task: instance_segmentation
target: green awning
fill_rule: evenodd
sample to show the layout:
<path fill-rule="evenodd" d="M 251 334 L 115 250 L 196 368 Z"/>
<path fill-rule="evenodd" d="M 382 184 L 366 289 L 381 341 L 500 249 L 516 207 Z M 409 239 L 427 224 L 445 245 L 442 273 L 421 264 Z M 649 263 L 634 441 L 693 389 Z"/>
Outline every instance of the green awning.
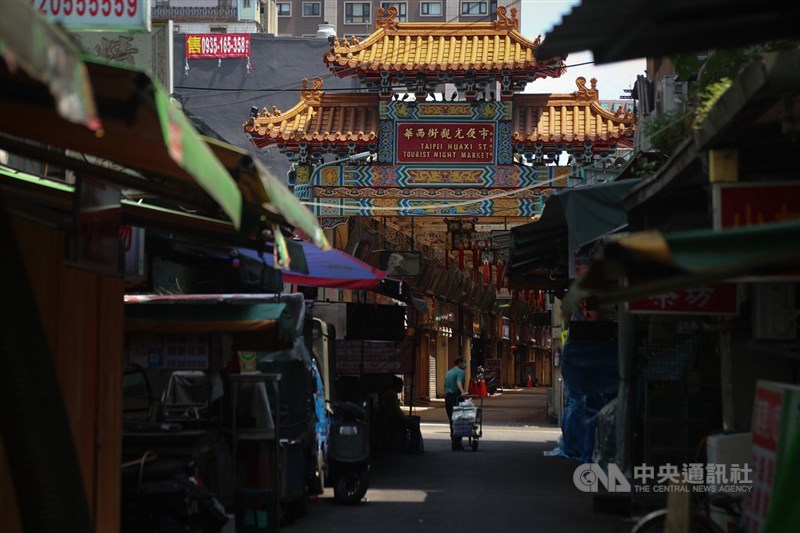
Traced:
<path fill-rule="evenodd" d="M 793 221 L 722 230 L 698 230 L 665 234 L 655 231 L 641 232 L 609 238 L 587 272 L 573 283 L 564 304 L 570 309 L 581 299 L 588 297 L 600 304 L 620 302 L 677 289 L 694 287 L 708 283 L 757 276 L 772 276 L 800 266 L 800 221 Z M 615 287 L 618 279 L 627 279 L 627 286 Z"/>
<path fill-rule="evenodd" d="M 202 206 L 209 212 L 221 209 L 238 230 L 241 224 L 242 208 L 242 195 L 235 181 L 158 82 L 142 71 L 119 63 L 112 64 L 99 59 L 86 56 L 82 58 L 87 70 L 103 128 L 93 132 L 53 113 L 55 103 L 48 88 L 36 80 L 0 68 L 0 107 L 5 112 L 0 132 L 40 143 L 21 146 L 13 140 L 0 136 L 0 147 L 5 146 L 10 152 L 46 161 L 86 173 L 87 160 L 74 158 L 74 167 L 70 167 L 70 159 L 59 152 L 52 153 L 50 147 L 70 150 L 98 158 L 90 161 L 94 168 L 88 173 L 103 178 L 108 169 L 117 171 L 116 178 L 125 177 L 122 186 L 171 199 L 185 206 Z"/>
<path fill-rule="evenodd" d="M 309 237 L 314 244 L 323 249 L 331 248 L 316 217 L 291 193 L 286 185 L 281 182 L 262 164 L 250 156 L 248 152 L 238 147 L 207 137 L 203 137 L 216 156 L 235 179 L 243 194 L 245 206 L 277 222 L 289 224 Z"/>
<path fill-rule="evenodd" d="M 636 184 L 638 180 L 623 180 L 614 182 L 583 185 L 556 192 L 546 199 L 541 217 L 536 221 L 510 229 L 511 239 L 508 264 L 506 271 L 510 288 L 541 289 L 566 288 L 570 259 L 582 246 L 595 241 L 604 235 L 627 227 L 627 215 L 621 204 L 625 194 Z"/>
<path fill-rule="evenodd" d="M 0 59 L 0 72 L 14 72 L 19 69 L 32 79 L 45 85 L 55 101 L 55 108 L 61 118 L 86 127 L 94 131 L 101 127 L 87 70 L 80 56 L 79 50 L 64 31 L 52 24 L 34 8 L 30 0 L 2 0 L 0 4 Z"/>
<path fill-rule="evenodd" d="M 22 184 L 34 190 L 40 188 L 71 195 L 74 191 L 74 186 L 50 180 L 8 167 L 0 165 L 0 187 L 6 182 L 5 177 L 11 183 Z M 72 201 L 70 197 L 70 206 Z"/>

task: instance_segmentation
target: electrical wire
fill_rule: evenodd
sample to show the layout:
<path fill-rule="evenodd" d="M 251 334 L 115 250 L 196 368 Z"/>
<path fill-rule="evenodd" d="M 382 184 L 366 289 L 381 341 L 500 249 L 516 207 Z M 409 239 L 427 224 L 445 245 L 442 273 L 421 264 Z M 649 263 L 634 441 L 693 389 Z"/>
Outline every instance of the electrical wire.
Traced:
<path fill-rule="evenodd" d="M 343 78 L 351 75 L 366 65 L 368 67 L 375 63 L 384 61 L 390 55 L 404 51 L 405 43 L 395 51 L 387 51 L 381 56 L 376 58 L 371 61 L 365 61 L 356 66 L 343 69 L 337 73 L 331 72 L 321 77 L 322 81 L 335 77 Z M 452 17 L 448 20 L 442 22 L 441 24 L 446 24 L 459 21 L 460 14 Z M 469 26 L 475 24 L 485 24 L 487 21 L 470 21 L 462 24 Z M 408 53 L 413 53 L 416 48 L 416 43 L 409 43 L 411 46 Z M 455 30 L 444 34 L 444 37 L 453 37 Z M 285 89 L 293 92 L 298 89 L 290 89 L 286 84 Z M 346 40 L 346 34 L 341 37 Z M 351 32 L 351 37 L 355 36 Z M 377 27 L 373 32 L 377 31 Z"/>
<path fill-rule="evenodd" d="M 443 209 L 475 204 L 503 198 L 538 187 L 546 186 L 552 183 L 554 179 L 510 191 L 505 191 L 495 195 L 482 198 L 462 201 L 456 203 L 434 204 L 411 207 L 387 207 L 335 206 L 344 211 L 358 211 L 369 210 L 373 212 L 389 212 L 398 213 L 431 209 Z M 246 93 L 255 93 L 250 101 L 265 93 L 300 92 L 305 89 L 295 87 L 287 86 L 255 89 L 209 88 L 182 86 L 176 86 L 175 89 L 208 91 L 208 94 L 196 94 L 186 95 L 192 98 L 204 98 L 222 95 L 226 93 L 235 92 L 239 94 Z M 350 67 L 337 72 L 332 72 L 320 77 L 323 81 L 336 77 L 342 78 L 356 72 L 360 69 L 385 60 L 389 54 L 404 53 L 405 43 L 397 50 L 387 51 L 379 57 L 362 63 L 355 67 Z M 192 106 L 193 110 L 224 106 L 229 106 L 230 102 Z M 331 204 L 310 201 L 300 202 L 307 206 L 324 207 L 331 207 Z M 325 88 L 323 92 L 353 92 L 353 88 Z M 593 64 L 594 60 L 570 65 L 563 65 L 563 69 Z M 416 40 L 409 43 L 408 53 L 413 53 L 418 45 Z M 391 85 L 390 90 L 399 89 L 408 90 L 408 85 Z M 458 19 L 460 15 L 451 18 L 448 22 L 452 22 Z M 455 33 L 454 31 L 444 35 L 452 37 Z M 482 22 L 476 21 L 466 24 L 477 24 Z M 241 103 L 248 101 L 243 99 Z"/>
<path fill-rule="evenodd" d="M 389 207 L 373 206 L 375 207 L 360 206 L 333 205 L 329 203 L 318 202 L 314 201 L 301 201 L 302 205 L 317 207 L 334 207 L 341 210 L 348 211 L 363 211 L 368 210 L 374 212 L 403 212 L 397 216 L 410 216 L 403 213 L 429 209 L 438 209 L 465 206 L 504 198 L 536 188 L 546 186 L 551 184 L 558 180 L 565 179 L 562 177 L 557 177 L 552 179 L 535 183 L 531 185 L 502 192 L 482 198 L 461 201 L 456 203 L 434 204 L 410 207 Z"/>
<path fill-rule="evenodd" d="M 255 89 L 200 88 L 196 87 L 180 86 L 175 86 L 175 89 L 190 90 L 199 90 L 212 91 L 211 94 L 200 95 L 196 94 L 189 95 L 193 98 L 200 97 L 208 97 L 235 91 L 239 93 L 246 92 L 264 93 L 297 92 L 305 90 L 297 87 L 293 82 L 291 86 L 287 84 L 282 87 Z M 342 78 L 350 75 L 356 72 L 360 69 L 385 60 L 391 54 L 395 54 L 401 51 L 405 52 L 405 42 L 397 50 L 387 51 L 380 56 L 370 61 L 361 62 L 358 66 L 346 68 L 336 73 L 332 72 L 320 77 L 323 81 L 336 77 Z M 218 104 L 208 104 L 205 106 L 194 106 L 193 109 L 200 109 L 221 106 L 230 104 L 230 102 Z M 333 88 L 324 90 L 327 92 L 340 91 L 353 91 L 353 88 Z M 416 41 L 409 43 L 408 53 L 413 53 L 417 46 Z M 566 68 L 595 63 L 592 61 L 562 67 Z M 398 86 L 392 86 L 391 89 L 407 89 L 407 85 L 400 85 Z M 443 23 L 456 21 L 461 15 L 458 15 Z M 483 23 L 486 22 L 475 21 L 466 23 L 467 25 Z M 449 36 L 453 38 L 454 32 L 444 34 L 445 38 Z"/>
<path fill-rule="evenodd" d="M 224 88 L 211 88 L 184 86 L 175 86 L 174 89 L 214 91 L 210 94 L 204 95 L 190 95 L 193 97 L 205 97 L 218 96 L 214 93 L 234 92 L 239 93 L 279 93 L 283 92 L 292 93 L 299 93 L 307 90 L 302 88 L 272 88 L 250 89 Z M 323 92 L 353 92 L 358 90 L 351 87 L 335 88 L 322 89 Z M 565 65 L 564 68 L 570 68 L 594 64 L 594 61 L 585 61 L 587 62 L 578 63 L 571 65 Z M 407 85 L 392 85 L 388 89 L 408 89 Z"/>

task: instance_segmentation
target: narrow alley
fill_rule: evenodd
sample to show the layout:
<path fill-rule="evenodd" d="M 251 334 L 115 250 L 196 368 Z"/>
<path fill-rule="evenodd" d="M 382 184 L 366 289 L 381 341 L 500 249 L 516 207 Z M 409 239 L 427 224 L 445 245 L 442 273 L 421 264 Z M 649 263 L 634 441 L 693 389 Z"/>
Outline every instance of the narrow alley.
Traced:
<path fill-rule="evenodd" d="M 389 454 L 376 458 L 372 467 L 370 488 L 364 501 L 354 507 L 335 505 L 329 489 L 318 501 L 309 504 L 308 515 L 281 529 L 294 533 L 317 531 L 368 532 L 501 531 L 616 532 L 629 531 L 632 523 L 624 516 L 592 511 L 592 496 L 575 489 L 571 477 L 578 462 L 543 454 L 554 448 L 561 430 L 547 421 L 545 389 L 534 388 L 510 390 L 484 400 L 484 429 L 478 451 L 451 452 L 447 420 L 442 400 L 413 410 L 421 419 L 426 452 L 421 455 Z"/>

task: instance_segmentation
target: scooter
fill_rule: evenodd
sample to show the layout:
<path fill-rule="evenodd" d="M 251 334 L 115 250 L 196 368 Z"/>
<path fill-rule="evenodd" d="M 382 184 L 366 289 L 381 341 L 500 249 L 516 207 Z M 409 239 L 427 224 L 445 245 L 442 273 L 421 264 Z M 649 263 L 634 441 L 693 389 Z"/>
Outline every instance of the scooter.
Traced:
<path fill-rule="evenodd" d="M 361 407 L 351 402 L 330 402 L 333 412 L 327 442 L 326 474 L 325 478 L 326 486 L 334 488 L 334 501 L 344 504 L 357 504 L 364 496 L 369 486 L 369 460 L 370 456 L 369 433 L 366 411 Z"/>
<path fill-rule="evenodd" d="M 495 372 L 487 372 L 484 374 L 484 378 L 486 385 L 487 389 L 487 393 L 491 395 L 497 393 L 498 388 L 496 376 Z"/>
<path fill-rule="evenodd" d="M 122 504 L 121 529 L 123 533 L 204 532 L 219 532 L 228 520 L 225 508 L 205 486 L 192 461 L 184 458 L 158 458 L 153 454 L 146 454 L 139 460 L 124 464 L 122 472 Z"/>
<path fill-rule="evenodd" d="M 494 372 L 489 371 L 479 372 L 478 377 L 477 376 L 478 381 L 483 380 L 486 384 L 486 392 L 489 394 L 493 394 L 497 393 L 497 377 Z"/>

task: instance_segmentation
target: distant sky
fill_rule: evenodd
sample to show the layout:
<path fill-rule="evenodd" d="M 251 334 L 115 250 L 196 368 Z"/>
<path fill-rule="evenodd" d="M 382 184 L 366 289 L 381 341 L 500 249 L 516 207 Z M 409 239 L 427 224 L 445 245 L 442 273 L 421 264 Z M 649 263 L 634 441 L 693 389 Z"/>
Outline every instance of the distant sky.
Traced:
<path fill-rule="evenodd" d="M 638 74 L 644 74 L 645 58 L 640 59 L 606 64 L 598 66 L 591 64 L 573 67 L 569 66 L 593 61 L 592 53 L 587 51 L 568 54 L 567 60 L 567 72 L 559 78 L 538 80 L 528 85 L 525 92 L 532 93 L 570 93 L 577 89 L 575 79 L 582 76 L 589 80 L 594 77 L 598 80 L 597 87 L 601 99 L 617 99 L 621 95 L 627 94 L 622 90 L 632 88 Z M 580 4 L 580 0 L 522 0 L 521 32 L 533 41 L 540 33 L 544 39 L 548 31 L 552 30 L 574 6 Z"/>

